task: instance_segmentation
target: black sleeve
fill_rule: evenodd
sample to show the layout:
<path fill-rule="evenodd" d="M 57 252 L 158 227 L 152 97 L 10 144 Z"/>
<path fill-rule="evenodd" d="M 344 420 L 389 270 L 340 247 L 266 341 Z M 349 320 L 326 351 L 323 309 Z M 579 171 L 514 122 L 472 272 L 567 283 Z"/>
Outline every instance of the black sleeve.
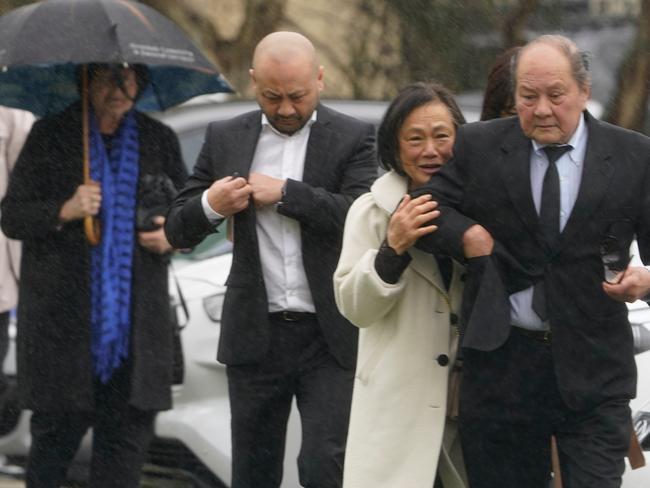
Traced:
<path fill-rule="evenodd" d="M 341 175 L 340 184 L 336 191 L 329 191 L 322 187 L 313 186 L 303 181 L 287 180 L 282 204 L 277 207 L 278 213 L 296 220 L 316 232 L 326 234 L 338 233 L 343 231 L 346 215 L 352 202 L 360 195 L 367 192 L 377 176 L 377 162 L 375 152 L 375 139 L 373 126 L 369 124 L 363 124 L 354 128 L 357 134 L 353 137 L 355 144 L 350 149 L 344 163 L 340 165 Z"/>
<path fill-rule="evenodd" d="M 374 264 L 376 272 L 385 283 L 396 284 L 403 273 L 411 261 L 411 257 L 406 251 L 403 255 L 398 255 L 393 248 L 389 246 L 386 240 L 384 240 L 381 245 L 375 258 Z"/>

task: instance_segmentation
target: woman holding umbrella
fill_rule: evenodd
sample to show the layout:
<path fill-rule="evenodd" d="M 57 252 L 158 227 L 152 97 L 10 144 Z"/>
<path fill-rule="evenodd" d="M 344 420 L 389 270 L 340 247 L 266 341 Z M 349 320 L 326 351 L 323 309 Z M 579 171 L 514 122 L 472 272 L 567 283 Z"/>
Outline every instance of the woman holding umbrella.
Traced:
<path fill-rule="evenodd" d="M 33 411 L 31 426 L 32 441 L 27 470 L 27 488 L 60 487 L 84 433 L 91 427 L 95 430 L 89 487 L 137 487 L 156 412 L 171 407 L 172 355 L 172 329 L 168 293 L 167 270 L 171 249 L 161 227 L 165 217 L 155 217 L 152 227 L 142 231 L 136 218 L 144 183 L 154 177 L 170 180 L 177 189 L 183 185 L 186 175 L 177 138 L 170 128 L 133 109 L 136 98 L 147 85 L 148 69 L 143 66 L 93 64 L 88 66 L 88 139 L 91 179 L 84 183 L 82 176 L 82 105 L 76 102 L 61 113 L 37 121 L 16 164 L 2 208 L 2 228 L 8 236 L 24 241 L 17 344 L 19 389 L 25 407 Z M 84 236 L 84 218 L 97 216 L 102 237 L 97 245 L 90 245 Z"/>

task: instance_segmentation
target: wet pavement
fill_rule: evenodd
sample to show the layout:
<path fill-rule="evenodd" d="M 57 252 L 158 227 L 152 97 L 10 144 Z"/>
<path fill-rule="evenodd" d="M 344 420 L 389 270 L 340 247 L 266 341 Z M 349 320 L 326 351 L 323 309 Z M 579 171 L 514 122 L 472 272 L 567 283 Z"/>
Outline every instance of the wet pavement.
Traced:
<path fill-rule="evenodd" d="M 178 473 L 173 470 L 158 467 L 156 466 L 149 465 L 145 466 L 143 478 L 140 487 L 143 488 L 195 488 L 197 485 L 191 481 L 180 479 Z M 21 479 L 4 474 L 0 474 L 0 488 L 25 488 L 25 482 Z M 86 488 L 86 483 L 71 483 L 64 486 L 67 488 Z"/>

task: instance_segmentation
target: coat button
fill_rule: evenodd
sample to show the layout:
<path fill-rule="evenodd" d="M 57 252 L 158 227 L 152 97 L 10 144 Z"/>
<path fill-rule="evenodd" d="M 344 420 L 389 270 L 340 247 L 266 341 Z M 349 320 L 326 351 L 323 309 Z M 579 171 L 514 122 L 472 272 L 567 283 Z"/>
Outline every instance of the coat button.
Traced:
<path fill-rule="evenodd" d="M 446 354 L 442 354 L 438 356 L 436 360 L 440 366 L 447 366 L 449 363 L 449 358 Z"/>
<path fill-rule="evenodd" d="M 453 325 L 457 325 L 458 323 L 458 315 L 454 313 L 450 313 L 450 324 Z"/>

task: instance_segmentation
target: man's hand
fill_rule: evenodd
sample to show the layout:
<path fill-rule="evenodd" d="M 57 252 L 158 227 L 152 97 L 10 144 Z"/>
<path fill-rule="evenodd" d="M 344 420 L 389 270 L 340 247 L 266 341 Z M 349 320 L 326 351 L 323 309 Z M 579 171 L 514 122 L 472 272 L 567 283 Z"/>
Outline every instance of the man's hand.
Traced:
<path fill-rule="evenodd" d="M 284 180 L 275 178 L 259 173 L 253 172 L 249 174 L 249 183 L 252 188 L 253 201 L 254 201 L 256 207 L 262 207 L 275 204 L 282 199 L 282 187 L 286 181 Z"/>
<path fill-rule="evenodd" d="M 172 247 L 166 238 L 163 227 L 165 220 L 165 218 L 161 216 L 157 216 L 153 218 L 153 223 L 158 226 L 157 230 L 138 232 L 138 241 L 140 245 L 149 251 L 156 254 L 164 254 L 171 251 Z"/>
<path fill-rule="evenodd" d="M 477 223 L 466 230 L 463 236 L 463 250 L 466 258 L 470 258 L 489 255 L 491 254 L 494 246 L 494 240 L 488 231 Z"/>
<path fill-rule="evenodd" d="M 632 302 L 645 297 L 650 293 L 650 270 L 643 267 L 629 267 L 625 270 L 622 278 L 618 284 L 614 284 L 603 282 L 603 290 L 612 298 L 618 301 L 625 302 Z"/>
<path fill-rule="evenodd" d="M 247 208 L 252 190 L 251 186 L 243 177 L 236 177 L 229 176 L 215 181 L 208 190 L 207 197 L 210 207 L 216 212 L 225 217 L 228 217 Z"/>
<path fill-rule="evenodd" d="M 431 195 L 426 194 L 414 199 L 408 193 L 402 200 L 393 214 L 390 219 L 387 234 L 387 243 L 396 253 L 400 255 L 407 251 L 422 236 L 428 234 L 437 230 L 437 225 L 422 226 L 439 216 L 440 212 L 436 210 L 437 202 L 433 201 Z"/>
<path fill-rule="evenodd" d="M 92 181 L 87 184 L 83 184 L 78 186 L 73 196 L 64 203 L 59 213 L 59 218 L 61 222 L 67 222 L 75 220 L 82 219 L 87 216 L 94 216 L 98 214 L 101 206 L 102 197 L 99 183 Z"/>

